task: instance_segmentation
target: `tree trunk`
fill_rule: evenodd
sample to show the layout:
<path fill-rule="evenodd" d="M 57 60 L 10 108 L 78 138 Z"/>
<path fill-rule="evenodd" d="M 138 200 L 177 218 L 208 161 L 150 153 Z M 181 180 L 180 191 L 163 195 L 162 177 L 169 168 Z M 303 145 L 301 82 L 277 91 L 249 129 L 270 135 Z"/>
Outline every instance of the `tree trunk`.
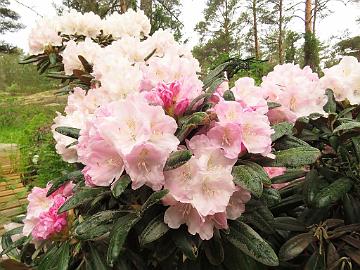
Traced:
<path fill-rule="evenodd" d="M 141 0 L 140 5 L 140 9 L 144 11 L 145 15 L 150 19 L 151 22 L 152 12 L 152 0 Z"/>
<path fill-rule="evenodd" d="M 314 3 L 313 19 L 312 31 L 315 36 L 315 30 L 316 22 L 317 14 L 318 4 L 318 0 L 315 0 Z"/>
<path fill-rule="evenodd" d="M 306 0 L 305 5 L 305 33 L 304 54 L 304 66 L 309 66 L 313 69 L 314 69 L 313 60 L 313 51 L 314 49 L 312 45 L 313 36 L 312 35 L 312 0 Z"/>
<path fill-rule="evenodd" d="M 128 9 L 127 0 L 120 0 L 120 10 L 121 14 L 125 13 L 127 10 Z"/>
<path fill-rule="evenodd" d="M 306 0 L 305 5 L 305 33 L 312 32 L 312 0 Z"/>
<path fill-rule="evenodd" d="M 255 58 L 258 59 L 259 59 L 260 55 L 259 44 L 258 37 L 257 20 L 256 0 L 253 0 L 252 2 L 253 20 L 253 24 L 254 38 L 254 42 Z"/>
<path fill-rule="evenodd" d="M 282 15 L 283 9 L 283 1 L 281 0 L 279 0 L 279 29 L 278 46 L 278 51 L 279 63 L 282 64 L 283 64 L 283 24 L 283 13 Z"/>

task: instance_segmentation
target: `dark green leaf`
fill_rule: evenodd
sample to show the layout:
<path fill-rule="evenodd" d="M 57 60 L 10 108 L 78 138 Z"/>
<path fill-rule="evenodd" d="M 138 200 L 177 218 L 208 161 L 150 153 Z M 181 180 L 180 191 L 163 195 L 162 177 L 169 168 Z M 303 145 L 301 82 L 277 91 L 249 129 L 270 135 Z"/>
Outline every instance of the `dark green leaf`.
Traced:
<path fill-rule="evenodd" d="M 340 125 L 334 129 L 333 133 L 337 133 L 341 131 L 343 132 L 352 131 L 355 129 L 357 130 L 360 129 L 360 122 L 356 122 L 355 121 L 351 122 L 348 122 Z"/>
<path fill-rule="evenodd" d="M 230 225 L 230 233 L 224 235 L 228 241 L 243 252 L 249 256 L 262 263 L 269 266 L 278 266 L 279 262 L 278 258 L 272 248 L 259 234 L 246 224 L 241 222 L 232 222 Z"/>
<path fill-rule="evenodd" d="M 83 66 L 85 71 L 89 73 L 92 73 L 93 72 L 93 68 L 92 66 L 83 56 L 79 55 L 78 54 L 78 59 L 79 59 Z"/>
<path fill-rule="evenodd" d="M 262 204 L 258 204 L 260 205 L 253 210 L 249 209 L 239 218 L 243 221 L 251 225 L 256 229 L 265 233 L 270 234 L 274 233 L 273 227 L 274 217 L 270 210 L 264 205 Z"/>
<path fill-rule="evenodd" d="M 350 194 L 345 194 L 343 198 L 343 206 L 345 218 L 346 223 L 349 224 L 360 223 L 360 203 L 359 199 L 355 197 Z"/>
<path fill-rule="evenodd" d="M 306 175 L 306 171 L 302 170 L 292 169 L 287 169 L 285 173 L 282 175 L 272 178 L 272 183 L 283 183 L 288 182 L 293 180 L 298 179 Z"/>
<path fill-rule="evenodd" d="M 89 233 L 92 239 L 92 237 L 96 230 L 102 231 L 102 229 L 98 227 L 103 224 L 107 225 L 108 223 L 112 223 L 118 218 L 128 213 L 127 211 L 115 210 L 106 210 L 93 215 L 86 219 L 78 225 L 75 229 L 74 233 L 78 238 L 83 239 L 89 239 Z M 105 227 L 105 229 L 109 227 L 109 226 Z"/>
<path fill-rule="evenodd" d="M 255 163 L 251 162 L 244 162 L 243 165 L 234 166 L 232 172 L 234 179 L 235 184 L 240 186 L 248 190 L 253 194 L 258 197 L 260 197 L 262 193 L 263 189 L 263 183 L 271 183 L 270 179 L 264 170 L 261 166 Z"/>
<path fill-rule="evenodd" d="M 285 135 L 291 135 L 293 126 L 293 124 L 287 122 L 284 122 L 277 124 L 271 127 L 274 129 L 275 133 L 271 135 L 271 138 L 273 142 L 277 140 Z"/>
<path fill-rule="evenodd" d="M 116 222 L 114 228 L 110 234 L 110 241 L 107 254 L 107 261 L 108 265 L 112 267 L 120 254 L 121 251 L 126 239 L 129 232 L 133 225 L 138 221 L 139 217 L 137 214 L 131 213 L 130 214 L 120 217 Z"/>
<path fill-rule="evenodd" d="M 324 111 L 328 113 L 335 113 L 336 111 L 336 102 L 333 93 L 330 89 L 327 89 L 326 92 L 327 98 L 328 96 L 328 100 L 327 102 L 324 106 Z"/>
<path fill-rule="evenodd" d="M 62 213 L 92 200 L 97 196 L 105 191 L 105 189 L 103 188 L 95 188 L 85 187 L 80 189 L 76 191 L 72 197 L 71 197 L 59 208 L 58 213 Z"/>
<path fill-rule="evenodd" d="M 352 137 L 351 140 L 353 145 L 353 149 L 354 148 L 358 163 L 360 163 L 360 136 L 356 137 Z"/>
<path fill-rule="evenodd" d="M 55 65 L 57 61 L 57 57 L 56 53 L 50 53 L 49 56 L 49 60 L 52 65 Z"/>
<path fill-rule="evenodd" d="M 209 262 L 213 265 L 219 265 L 223 262 L 224 258 L 224 251 L 221 239 L 221 237 L 218 231 L 215 231 L 214 234 L 213 238 L 209 239 L 211 240 L 205 241 L 203 243 L 204 247 L 206 256 Z"/>
<path fill-rule="evenodd" d="M 5 254 L 7 254 L 11 251 L 19 247 L 24 244 L 27 239 L 28 241 L 28 237 L 26 236 L 24 236 L 19 239 L 13 242 L 9 245 L 0 253 L 0 257 Z"/>
<path fill-rule="evenodd" d="M 79 136 L 80 129 L 71 127 L 57 127 L 56 126 L 55 131 L 61 134 L 78 140 Z"/>
<path fill-rule="evenodd" d="M 279 259 L 282 261 L 287 261 L 292 259 L 296 257 L 302 253 L 309 245 L 311 242 L 315 240 L 315 239 L 312 233 L 304 233 L 295 236 L 284 243 L 284 245 L 280 248 L 279 253 Z"/>
<path fill-rule="evenodd" d="M 230 90 L 226 90 L 223 95 L 223 98 L 227 101 L 235 101 L 235 97 L 232 91 Z"/>
<path fill-rule="evenodd" d="M 57 269 L 58 270 L 67 270 L 68 268 L 69 263 L 70 259 L 70 249 L 69 251 L 70 246 L 68 242 L 63 242 L 59 249 L 60 249 L 60 252 L 58 260 Z"/>
<path fill-rule="evenodd" d="M 106 264 L 103 260 L 103 259 L 102 255 L 100 255 L 97 249 L 91 244 L 89 244 L 90 252 L 89 256 L 87 257 L 86 258 L 86 264 L 87 270 L 107 270 L 108 268 Z"/>
<path fill-rule="evenodd" d="M 168 194 L 168 190 L 163 190 L 159 191 L 152 193 L 143 205 L 141 211 L 142 212 L 144 212 L 152 206 L 160 201 L 164 196 Z"/>
<path fill-rule="evenodd" d="M 310 258 L 307 262 L 305 266 L 304 270 L 323 270 L 327 269 L 324 264 L 324 259 L 322 254 L 321 256 L 318 252 L 314 252 Z"/>
<path fill-rule="evenodd" d="M 303 190 L 304 199 L 307 204 L 311 206 L 315 205 L 314 204 L 314 200 L 316 196 L 320 190 L 330 184 L 323 178 L 319 176 L 318 172 L 314 169 L 313 169 L 306 175 L 305 180 L 305 182 Z"/>
<path fill-rule="evenodd" d="M 304 141 L 298 138 L 291 135 L 285 135 L 275 141 L 274 148 L 277 150 L 285 150 L 290 148 L 303 147 L 310 147 L 310 145 Z"/>
<path fill-rule="evenodd" d="M 83 175 L 81 171 L 73 171 L 75 172 L 71 172 L 65 175 L 55 179 L 51 181 L 51 186 L 48 191 L 47 194 L 47 196 L 49 196 L 54 193 L 57 189 L 69 181 L 78 182 L 78 180 L 83 178 Z"/>
<path fill-rule="evenodd" d="M 175 230 L 173 234 L 173 240 L 176 246 L 182 251 L 185 256 L 191 260 L 196 260 L 196 259 L 198 255 L 198 249 L 196 245 L 190 236 L 185 232 L 181 230 Z"/>
<path fill-rule="evenodd" d="M 170 154 L 170 156 L 166 162 L 164 169 L 164 171 L 176 169 L 184 164 L 192 157 L 192 153 L 188 150 L 180 150 Z"/>
<path fill-rule="evenodd" d="M 269 110 L 272 109 L 276 108 L 281 107 L 281 104 L 274 102 L 267 102 L 267 103 Z"/>
<path fill-rule="evenodd" d="M 165 234 L 169 229 L 169 228 L 164 222 L 164 215 L 160 214 L 150 221 L 149 223 L 139 236 L 139 241 L 142 246 L 157 240 Z"/>
<path fill-rule="evenodd" d="M 328 186 L 324 188 L 318 193 L 314 199 L 314 203 L 315 207 L 320 208 L 325 207 L 333 203 L 334 203 L 343 197 L 352 188 L 353 182 L 351 179 L 347 178 L 340 178 Z"/>
<path fill-rule="evenodd" d="M 295 218 L 291 217 L 276 217 L 273 224 L 274 228 L 278 230 L 290 231 L 303 232 L 306 230 L 306 226 Z"/>
<path fill-rule="evenodd" d="M 124 192 L 127 187 L 131 182 L 131 180 L 130 176 L 126 174 L 127 175 L 122 175 L 114 184 L 112 189 L 112 193 L 115 198 L 119 198 L 123 192 Z"/>
<path fill-rule="evenodd" d="M 277 204 L 281 201 L 281 196 L 279 191 L 275 189 L 270 188 L 267 188 L 263 189 L 263 192 L 260 198 L 266 205 L 270 207 Z"/>
<path fill-rule="evenodd" d="M 314 163 L 318 158 L 320 156 L 320 152 L 318 149 L 311 147 L 295 147 L 297 148 L 292 148 L 285 150 L 281 150 L 274 153 L 276 157 L 275 160 L 266 165 L 269 165 L 267 166 L 284 167 L 298 167 Z"/>

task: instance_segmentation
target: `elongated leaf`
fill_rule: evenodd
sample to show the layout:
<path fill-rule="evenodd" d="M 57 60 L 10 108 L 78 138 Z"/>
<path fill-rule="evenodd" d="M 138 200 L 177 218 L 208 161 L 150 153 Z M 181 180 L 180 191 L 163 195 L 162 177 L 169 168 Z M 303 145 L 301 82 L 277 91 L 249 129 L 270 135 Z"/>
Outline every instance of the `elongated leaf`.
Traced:
<path fill-rule="evenodd" d="M 255 231 L 251 227 L 244 223 L 240 222 L 233 222 L 230 226 L 230 234 L 223 234 L 228 241 L 243 252 L 254 259 L 266 265 L 271 266 L 279 266 L 279 260 L 271 246 Z"/>
<path fill-rule="evenodd" d="M 360 122 L 358 122 L 352 121 L 354 122 L 350 122 L 342 124 L 334 129 L 333 133 L 343 132 L 350 131 L 354 129 L 360 129 Z"/>
<path fill-rule="evenodd" d="M 109 269 L 104 261 L 102 256 L 101 256 L 96 248 L 91 244 L 89 245 L 90 251 L 90 253 L 88 257 L 86 257 L 86 269 L 91 270 L 105 270 Z"/>
<path fill-rule="evenodd" d="M 103 188 L 93 188 L 85 187 L 79 190 L 71 197 L 59 208 L 58 213 L 62 213 L 92 200 L 97 196 L 105 191 L 105 189 Z"/>
<path fill-rule="evenodd" d="M 56 53 L 50 53 L 49 56 L 49 60 L 51 64 L 51 65 L 55 65 L 57 61 L 57 58 Z"/>
<path fill-rule="evenodd" d="M 107 254 L 107 261 L 108 265 L 112 267 L 114 263 L 120 254 L 122 248 L 124 244 L 128 234 L 133 225 L 138 221 L 139 217 L 137 214 L 131 213 L 129 214 L 121 217 L 117 220 L 113 230 L 112 231 L 110 235 L 110 241 Z"/>
<path fill-rule="evenodd" d="M 58 270 L 67 270 L 68 268 L 69 263 L 70 259 L 70 246 L 68 242 L 64 242 L 60 247 L 60 252 L 58 260 L 57 269 Z"/>
<path fill-rule="evenodd" d="M 315 270 L 313 269 L 319 270 L 323 270 L 327 269 L 325 265 L 324 264 L 324 259 L 322 254 L 321 256 L 318 252 L 314 252 L 311 256 L 310 258 L 307 262 L 304 268 L 304 270 Z"/>
<path fill-rule="evenodd" d="M 170 154 L 170 156 L 166 162 L 164 169 L 164 171 L 171 170 L 175 169 L 183 165 L 192 157 L 192 153 L 188 150 L 179 150 L 181 151 L 177 151 Z"/>
<path fill-rule="evenodd" d="M 142 212 L 146 211 L 148 209 L 153 205 L 159 202 L 169 191 L 167 190 L 163 190 L 156 192 L 152 193 L 143 205 L 141 211 Z"/>
<path fill-rule="evenodd" d="M 360 136 L 356 137 L 352 137 L 351 139 L 353 144 L 353 148 L 354 148 L 358 163 L 360 163 Z"/>
<path fill-rule="evenodd" d="M 55 244 L 53 244 L 47 251 L 43 256 L 39 262 L 38 267 L 38 269 L 54 269 L 56 266 L 58 262 L 61 249 Z"/>
<path fill-rule="evenodd" d="M 267 102 L 267 103 L 269 110 L 272 109 L 276 108 L 281 107 L 281 104 L 274 102 Z"/>
<path fill-rule="evenodd" d="M 204 244 L 205 253 L 208 260 L 212 265 L 220 265 L 224 260 L 224 249 L 222 244 L 221 237 L 218 231 L 214 231 L 214 237 L 207 241 L 204 241 L 203 246 Z"/>
<path fill-rule="evenodd" d="M 288 182 L 293 180 L 298 179 L 306 175 L 307 172 L 303 170 L 291 169 L 287 169 L 285 173 L 282 175 L 275 177 L 271 179 L 272 183 L 276 184 L 277 183 L 283 183 Z"/>
<path fill-rule="evenodd" d="M 84 177 L 81 171 L 75 171 L 60 177 L 51 181 L 51 186 L 48 191 L 47 194 L 47 196 L 49 196 L 54 193 L 57 189 L 66 183 L 70 181 L 77 182 Z"/>
<path fill-rule="evenodd" d="M 292 148 L 285 150 L 281 150 L 274 153 L 276 157 L 275 160 L 266 165 L 269 165 L 267 166 L 284 167 L 298 167 L 314 163 L 318 158 L 320 156 L 320 152 L 318 149 L 311 147 L 295 147 L 297 148 Z"/>
<path fill-rule="evenodd" d="M 127 215 L 128 211 L 114 210 L 107 210 L 98 213 L 86 219 L 82 222 L 76 227 L 74 232 L 77 237 L 84 238 L 88 233 L 92 233 L 98 226 L 107 223 L 111 223 L 121 216 Z"/>
<path fill-rule="evenodd" d="M 241 216 L 242 220 L 251 225 L 256 229 L 263 232 L 270 234 L 274 233 L 273 225 L 274 221 L 274 217 L 270 210 L 265 206 L 265 205 L 261 204 L 259 206 L 254 209 L 256 210 L 247 209 L 247 212 L 246 212 Z"/>
<path fill-rule="evenodd" d="M 313 206 L 314 204 L 314 200 L 316 196 L 320 190 L 330 184 L 323 178 L 319 176 L 318 172 L 314 169 L 313 169 L 306 175 L 305 179 L 305 183 L 303 191 L 304 199 L 308 205 Z"/>
<path fill-rule="evenodd" d="M 277 150 L 285 150 L 290 148 L 303 147 L 310 147 L 310 145 L 304 141 L 294 136 L 285 134 L 274 143 L 274 148 Z"/>
<path fill-rule="evenodd" d="M 284 244 L 280 249 L 279 253 L 279 257 L 281 261 L 287 261 L 292 259 L 298 256 L 299 255 L 308 247 L 311 242 L 315 240 L 315 239 L 312 233 L 304 233 L 295 236 L 284 243 Z"/>
<path fill-rule="evenodd" d="M 83 66 L 85 71 L 89 73 L 92 73 L 93 72 L 93 68 L 92 66 L 83 56 L 79 55 L 78 54 L 78 59 L 79 59 Z"/>
<path fill-rule="evenodd" d="M 28 241 L 28 237 L 26 236 L 24 236 L 19 239 L 13 242 L 9 245 L 8 245 L 6 249 L 4 249 L 0 254 L 0 258 L 3 255 L 8 253 L 24 244 L 27 239 Z"/>
<path fill-rule="evenodd" d="M 333 203 L 334 203 L 339 200 L 352 188 L 353 182 L 351 179 L 347 178 L 340 178 L 328 186 L 324 188 L 319 192 L 318 193 L 314 199 L 314 203 L 315 207 L 320 208 L 328 206 Z"/>
<path fill-rule="evenodd" d="M 306 226 L 295 218 L 291 217 L 276 217 L 273 224 L 274 228 L 278 230 L 293 231 L 299 232 L 303 232 L 306 230 Z"/>
<path fill-rule="evenodd" d="M 345 220 L 347 224 L 360 223 L 360 203 L 359 199 L 355 197 L 350 194 L 345 194 L 343 198 L 343 207 L 345 216 Z"/>
<path fill-rule="evenodd" d="M 112 193 L 115 198 L 119 198 L 123 192 L 124 192 L 127 187 L 131 182 L 131 180 L 130 176 L 126 174 L 126 175 L 121 176 L 114 184 L 112 189 Z"/>
<path fill-rule="evenodd" d="M 71 127 L 59 127 L 55 128 L 55 131 L 61 134 L 78 140 L 79 136 L 80 129 Z"/>
<path fill-rule="evenodd" d="M 258 197 L 260 197 L 263 191 L 263 183 L 271 182 L 268 176 L 260 165 L 251 162 L 247 162 L 243 165 L 234 166 L 232 172 L 235 184 L 240 186 L 248 190 L 253 194 Z"/>
<path fill-rule="evenodd" d="M 281 201 L 281 196 L 279 191 L 275 189 L 270 188 L 267 188 L 263 189 L 263 192 L 260 198 L 266 205 L 270 207 L 277 204 Z"/>
<path fill-rule="evenodd" d="M 275 133 L 271 135 L 271 138 L 273 142 L 277 140 L 285 135 L 291 135 L 292 127 L 293 129 L 293 124 L 287 122 L 284 122 L 277 124 L 271 127 L 274 129 Z"/>
<path fill-rule="evenodd" d="M 328 100 L 327 102 L 324 106 L 324 111 L 328 113 L 335 113 L 336 111 L 336 103 L 332 90 L 328 89 L 326 91 L 327 98 L 328 96 Z"/>
<path fill-rule="evenodd" d="M 164 223 L 164 218 L 163 214 L 160 214 L 150 221 L 149 223 L 142 232 L 139 237 L 139 241 L 142 246 L 157 240 L 161 237 L 166 233 L 167 233 L 170 228 Z"/>
<path fill-rule="evenodd" d="M 13 244 L 13 242 L 10 235 L 2 235 L 1 238 L 1 244 L 2 250 L 5 250 Z M 18 250 L 14 248 L 15 249 L 10 250 L 6 253 L 8 256 L 9 257 L 15 257 L 15 258 L 19 256 L 19 254 Z"/>
<path fill-rule="evenodd" d="M 180 230 L 176 230 L 173 234 L 173 240 L 176 246 L 182 251 L 185 256 L 191 260 L 196 260 L 196 259 L 198 255 L 198 248 L 197 246 L 190 236 L 185 232 Z"/>

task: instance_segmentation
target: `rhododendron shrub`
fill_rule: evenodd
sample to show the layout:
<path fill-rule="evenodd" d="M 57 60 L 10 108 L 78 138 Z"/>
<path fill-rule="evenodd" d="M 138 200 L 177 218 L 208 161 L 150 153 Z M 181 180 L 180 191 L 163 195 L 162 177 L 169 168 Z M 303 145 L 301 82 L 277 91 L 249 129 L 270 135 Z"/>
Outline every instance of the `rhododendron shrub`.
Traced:
<path fill-rule="evenodd" d="M 22 261 L 39 269 L 108 269 L 171 269 L 220 267 L 233 270 L 236 264 L 246 269 L 279 265 L 277 246 L 268 244 L 282 226 L 275 227 L 274 214 L 283 205 L 277 183 L 299 178 L 305 173 L 305 166 L 316 161 L 320 151 L 292 135 L 295 119 L 313 113 L 325 113 L 322 109 L 327 97 L 316 74 L 292 65 L 279 66 L 265 78 L 263 85 L 257 86 L 252 78 L 240 78 L 230 88 L 228 81 L 246 62 L 235 57 L 212 70 L 201 81 L 198 75 L 199 63 L 184 46 L 176 42 L 169 31 L 159 30 L 150 36 L 150 22 L 141 11 L 130 11 L 123 14 L 115 14 L 103 19 L 91 13 L 82 14 L 72 11 L 54 19 L 43 19 L 33 30 L 29 40 L 32 55 L 22 62 L 37 64 L 40 73 L 47 71 L 48 76 L 63 81 L 63 92 L 69 92 L 65 113 L 56 115 L 52 129 L 58 154 L 67 162 L 76 164 L 79 169 L 52 181 L 46 189 L 34 188 L 29 197 L 29 204 L 22 231 L 23 237 L 11 244 L 5 243 L 3 253 L 7 254 L 20 246 L 26 255 Z M 312 105 L 309 109 L 304 108 L 304 104 Z"/>

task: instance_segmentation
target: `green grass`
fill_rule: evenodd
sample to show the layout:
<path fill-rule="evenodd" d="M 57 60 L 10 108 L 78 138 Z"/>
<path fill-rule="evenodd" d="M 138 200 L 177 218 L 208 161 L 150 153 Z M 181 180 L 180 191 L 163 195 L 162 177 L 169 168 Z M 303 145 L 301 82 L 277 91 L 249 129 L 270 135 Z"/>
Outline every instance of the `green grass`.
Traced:
<path fill-rule="evenodd" d="M 0 104 L 0 143 L 14 143 L 19 145 L 20 150 L 20 154 L 19 170 L 29 185 L 34 186 L 45 186 L 47 182 L 61 175 L 64 170 L 71 169 L 72 166 L 62 161 L 60 156 L 56 153 L 54 145 L 55 145 L 50 128 L 57 111 L 63 112 L 64 105 L 54 106 L 46 106 L 35 104 L 23 105 L 21 98 L 15 99 L 8 97 L 3 97 Z M 39 159 L 38 163 L 34 165 L 33 160 L 34 155 L 38 155 Z"/>

